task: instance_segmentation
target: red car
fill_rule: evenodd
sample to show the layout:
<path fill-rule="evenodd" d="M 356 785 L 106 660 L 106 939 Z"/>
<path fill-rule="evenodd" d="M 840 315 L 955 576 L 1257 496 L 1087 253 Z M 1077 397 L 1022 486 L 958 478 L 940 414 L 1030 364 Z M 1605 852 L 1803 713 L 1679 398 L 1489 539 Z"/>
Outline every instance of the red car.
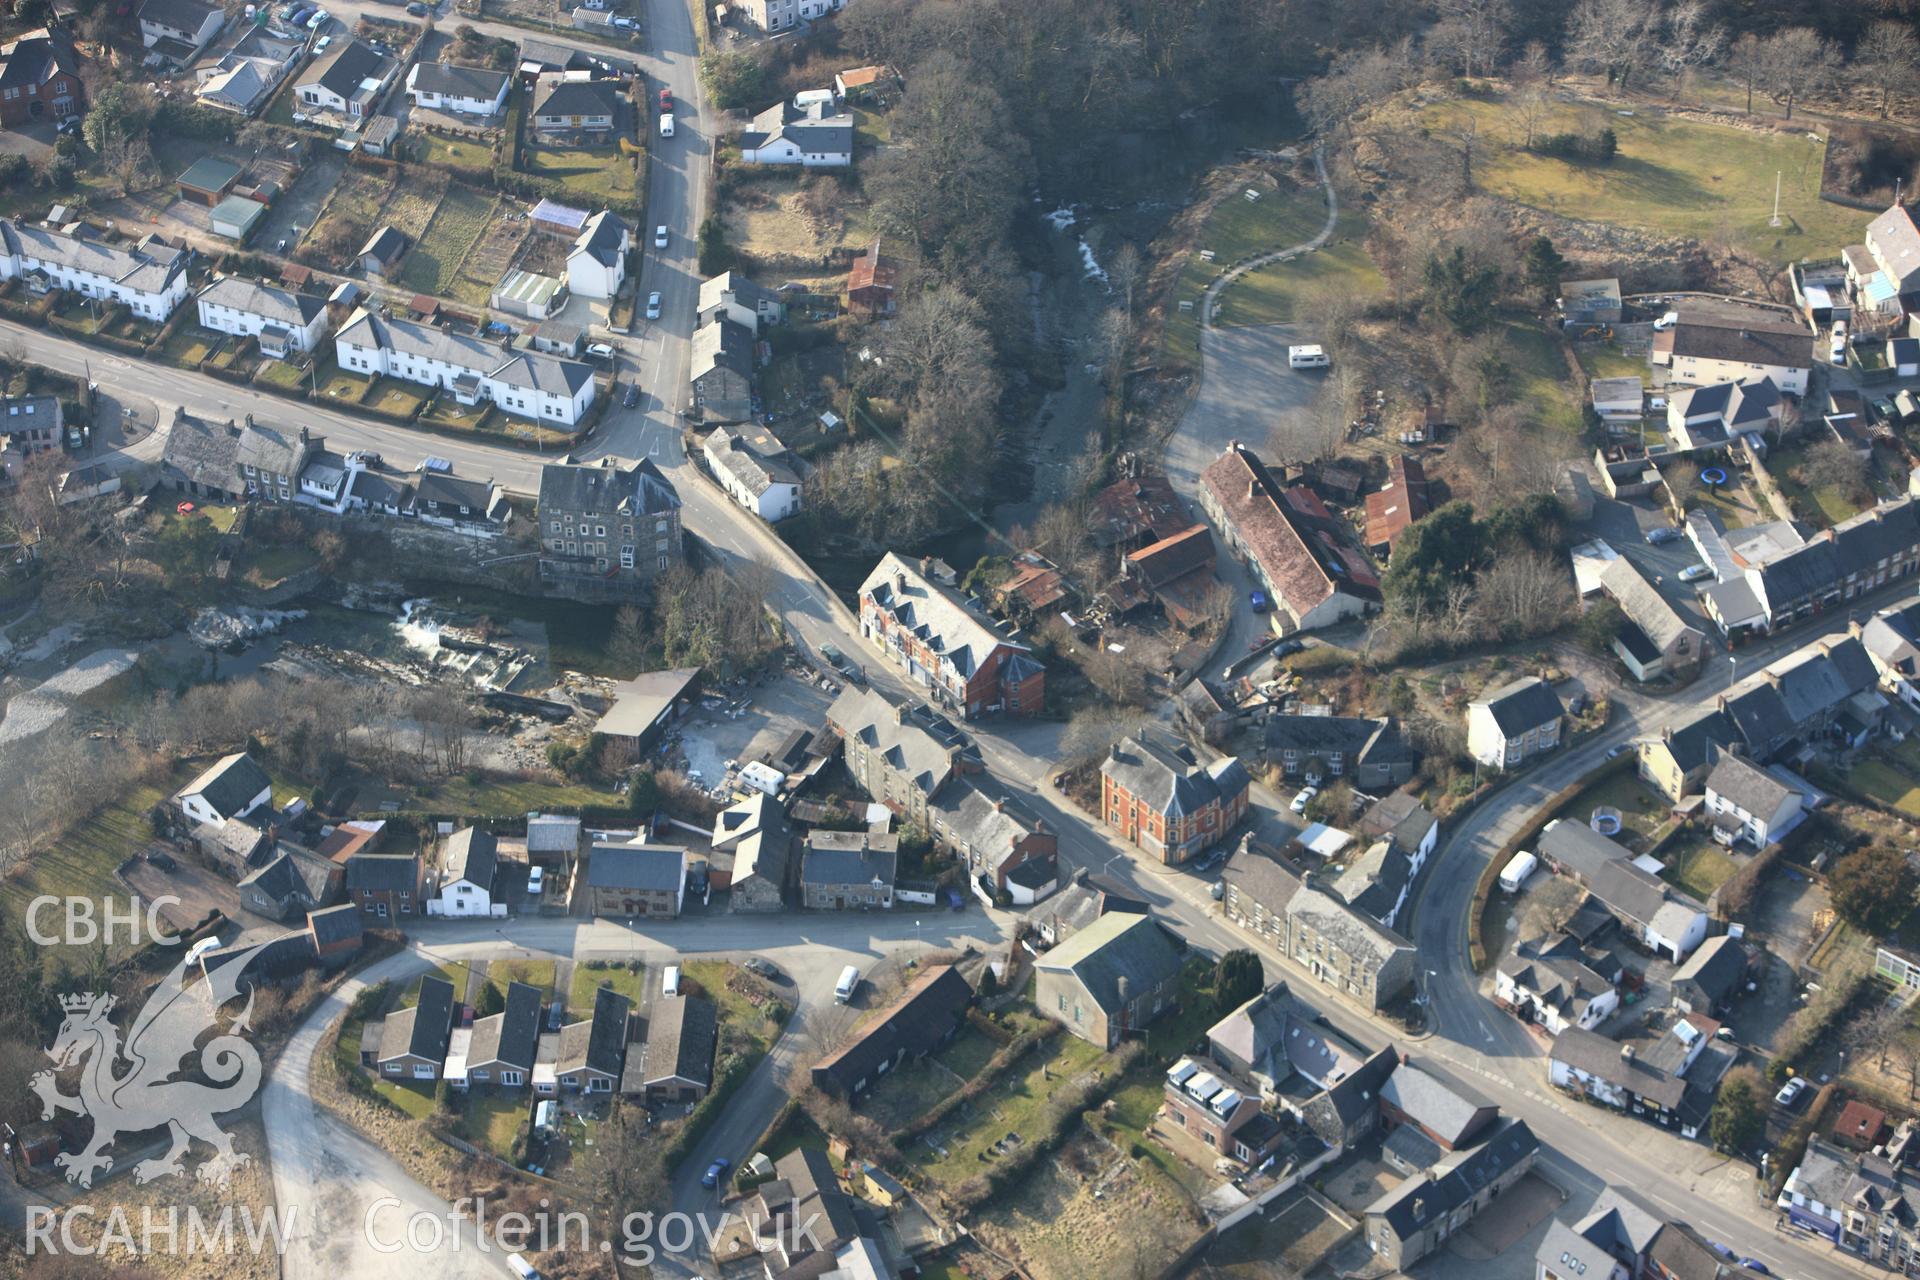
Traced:
<path fill-rule="evenodd" d="M 662 112 L 670 112 L 673 108 L 673 97 L 670 90 L 664 87 L 659 90 L 659 107 Z"/>

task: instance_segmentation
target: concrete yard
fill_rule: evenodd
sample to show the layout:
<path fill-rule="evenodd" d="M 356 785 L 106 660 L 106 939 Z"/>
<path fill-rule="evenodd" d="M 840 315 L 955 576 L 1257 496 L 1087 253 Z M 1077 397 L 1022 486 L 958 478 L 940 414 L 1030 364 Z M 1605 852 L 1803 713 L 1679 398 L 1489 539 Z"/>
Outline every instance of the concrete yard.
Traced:
<path fill-rule="evenodd" d="M 782 674 L 763 684 L 749 683 L 743 688 L 727 685 L 710 687 L 700 707 L 682 722 L 679 749 L 686 759 L 689 775 L 711 787 L 727 776 L 729 759 L 743 764 L 779 748 L 797 728 L 820 729 L 833 696 L 817 685 L 788 674 Z M 721 698 L 746 698 L 746 709 L 735 712 L 715 705 Z"/>

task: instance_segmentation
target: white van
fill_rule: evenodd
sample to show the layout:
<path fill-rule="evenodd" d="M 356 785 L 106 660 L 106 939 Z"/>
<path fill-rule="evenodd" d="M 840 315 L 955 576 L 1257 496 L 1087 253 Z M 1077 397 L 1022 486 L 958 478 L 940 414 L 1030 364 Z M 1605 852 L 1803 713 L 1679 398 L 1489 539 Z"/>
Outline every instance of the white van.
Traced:
<path fill-rule="evenodd" d="M 856 966 L 848 965 L 843 971 L 836 986 L 835 993 L 837 1002 L 844 1004 L 849 1003 L 859 987 L 861 980 L 861 974 Z"/>
<path fill-rule="evenodd" d="M 664 996 L 672 997 L 680 995 L 680 968 L 676 965 L 668 965 L 664 971 L 662 992 Z"/>
<path fill-rule="evenodd" d="M 1499 885 L 1502 890 L 1509 893 L 1517 893 L 1538 866 L 1538 858 L 1533 854 L 1522 850 L 1513 857 L 1499 875 Z"/>
<path fill-rule="evenodd" d="M 675 120 L 673 114 L 665 113 L 659 117 L 659 133 L 661 137 L 670 138 L 675 135 Z"/>
<path fill-rule="evenodd" d="M 519 1280 L 541 1280 L 539 1272 L 519 1253 L 513 1253 L 508 1256 L 506 1260 L 508 1267 Z"/>
<path fill-rule="evenodd" d="M 1295 369 L 1322 368 L 1330 366 L 1330 358 L 1321 345 L 1296 345 L 1289 347 L 1289 365 Z"/>

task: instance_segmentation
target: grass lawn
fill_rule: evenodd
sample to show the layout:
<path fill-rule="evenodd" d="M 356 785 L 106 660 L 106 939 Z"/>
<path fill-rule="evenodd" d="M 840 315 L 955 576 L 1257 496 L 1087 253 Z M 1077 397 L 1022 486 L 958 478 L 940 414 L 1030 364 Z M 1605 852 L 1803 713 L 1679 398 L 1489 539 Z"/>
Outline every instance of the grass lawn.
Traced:
<path fill-rule="evenodd" d="M 385 414 L 409 418 L 416 414 L 424 402 L 426 396 L 412 385 L 390 377 L 382 376 L 372 387 L 362 402 L 366 407 Z"/>
<path fill-rule="evenodd" d="M 1282 190 L 1263 186 L 1261 198 L 1251 202 L 1242 195 L 1230 195 L 1217 205 L 1201 231 L 1179 277 L 1170 300 L 1164 339 L 1167 357 L 1197 368 L 1199 363 L 1199 304 L 1206 286 L 1235 261 L 1248 256 L 1293 245 L 1312 238 L 1324 224 L 1326 216 L 1325 196 L 1318 188 L 1303 190 L 1289 185 Z M 1193 302 L 1194 311 L 1180 312 L 1178 302 Z M 1231 314 L 1223 298 L 1223 322 Z M 1227 299 L 1245 285 L 1244 281 L 1226 294 Z M 1211 252 L 1211 262 L 1201 255 Z"/>
<path fill-rule="evenodd" d="M 520 982 L 533 986 L 544 994 L 554 989 L 556 965 L 554 961 L 528 958 L 515 958 L 490 961 L 486 969 L 488 981 L 498 985 L 504 994 L 509 983 Z"/>
<path fill-rule="evenodd" d="M 375 1077 L 373 1084 L 376 1093 L 415 1120 L 424 1121 L 432 1115 L 435 1109 L 435 1094 L 438 1082 Z"/>
<path fill-rule="evenodd" d="M 1584 428 L 1583 407 L 1576 393 L 1569 369 L 1557 341 L 1544 333 L 1536 325 L 1515 321 L 1503 325 L 1502 347 L 1511 357 L 1517 401 L 1532 421 L 1570 437 L 1578 437 Z"/>
<path fill-rule="evenodd" d="M 1733 874 L 1736 868 L 1731 858 L 1704 833 L 1688 831 L 1678 835 L 1657 854 L 1665 864 L 1660 877 L 1704 901 Z"/>
<path fill-rule="evenodd" d="M 770 1160 L 775 1161 L 796 1150 L 807 1149 L 826 1151 L 829 1137 L 804 1110 L 795 1110 L 787 1122 L 769 1140 L 761 1150 Z"/>
<path fill-rule="evenodd" d="M 422 420 L 438 425 L 458 430 L 479 430 L 495 410 L 491 404 L 479 404 L 471 407 L 463 406 L 450 396 L 442 395 L 435 398 Z"/>
<path fill-rule="evenodd" d="M 208 356 L 222 339 L 221 335 L 192 324 L 181 324 L 158 349 L 159 359 L 180 368 L 195 368 Z"/>
<path fill-rule="evenodd" d="M 953 1041 L 934 1056 L 949 1070 L 963 1079 L 970 1080 L 976 1076 L 1002 1047 L 970 1023 L 964 1025 Z"/>
<path fill-rule="evenodd" d="M 369 382 L 367 376 L 341 371 L 329 362 L 323 366 L 318 375 L 321 399 L 340 401 L 350 405 L 359 403 L 362 396 L 368 390 Z"/>
<path fill-rule="evenodd" d="M 471 139 L 449 137 L 431 133 L 421 133 L 424 145 L 422 160 L 426 164 L 486 169 L 493 165 L 493 148 L 486 143 Z"/>
<path fill-rule="evenodd" d="M 1092 1044 L 1064 1032 L 1028 1054 L 1017 1068 L 973 1103 L 902 1153 L 928 1178 L 950 1188 L 981 1172 L 996 1157 L 990 1149 L 1010 1132 L 1031 1140 L 1042 1133 L 1048 1099 L 1078 1076 L 1096 1066 L 1106 1056 Z"/>
<path fill-rule="evenodd" d="M 51 847 L 33 856 L 0 886 L 0 902 L 14 920 L 24 920 L 28 904 L 38 895 L 96 898 L 116 892 L 115 871 L 123 861 L 146 846 L 154 838 L 146 814 L 192 777 L 193 769 L 189 768 L 154 783 L 133 788 L 114 800 Z M 50 956 L 59 948 L 49 948 Z"/>
<path fill-rule="evenodd" d="M 1733 501 L 1724 488 L 1711 489 L 1704 487 L 1697 490 L 1693 500 L 1695 504 L 1710 507 L 1719 515 L 1729 530 L 1745 527 L 1751 513 L 1747 508 Z"/>
<path fill-rule="evenodd" d="M 1569 104 L 1558 104 L 1537 132 L 1579 132 L 1603 125 L 1615 131 L 1619 153 L 1608 166 L 1576 163 L 1524 151 L 1524 133 L 1501 96 L 1436 104 L 1418 114 L 1419 125 L 1452 130 L 1467 115 L 1477 123 L 1481 146 L 1475 150 L 1474 180 L 1487 191 L 1554 213 L 1704 239 L 1729 238 L 1747 253 L 1778 264 L 1858 241 L 1871 214 L 1822 201 L 1818 196 L 1825 146 L 1802 132 L 1775 134 L 1666 117 L 1649 109 L 1630 116 Z M 1781 174 L 1780 205 L 1785 227 L 1770 228 L 1776 173 Z"/>
<path fill-rule="evenodd" d="M 284 581 L 313 566 L 318 558 L 311 548 L 297 544 L 257 545 L 250 543 L 241 550 L 236 568 L 241 578 L 262 587 L 270 587 Z"/>
<path fill-rule="evenodd" d="M 1622 351 L 1616 342 L 1583 341 L 1575 344 L 1575 350 L 1583 367 L 1592 379 L 1623 377 L 1641 377 L 1644 383 L 1649 373 L 1649 365 L 1645 356 L 1633 356 Z"/>
<path fill-rule="evenodd" d="M 1913 817 L 1920 818 L 1920 788 L 1907 776 L 1884 761 L 1867 759 L 1856 761 L 1847 772 L 1847 781 L 1864 794 Z"/>
<path fill-rule="evenodd" d="M 491 1089 L 476 1089 L 467 1100 L 463 1126 L 470 1140 L 508 1161 L 512 1161 L 515 1141 L 529 1119 L 529 1099 L 525 1091 L 504 1092 Z"/>
<path fill-rule="evenodd" d="M 566 1002 L 570 1017 L 583 1016 L 592 1009 L 597 989 L 604 984 L 609 985 L 618 993 L 626 996 L 638 1006 L 642 998 L 646 976 L 644 966 L 637 971 L 629 969 L 624 962 L 606 967 L 593 968 L 586 961 L 574 964 Z"/>
<path fill-rule="evenodd" d="M 254 381 L 289 390 L 297 390 L 308 382 L 308 371 L 290 361 L 282 359 L 269 359 L 263 361 Z"/>
<path fill-rule="evenodd" d="M 528 171 L 538 176 L 559 181 L 574 196 L 629 202 L 635 198 L 636 179 L 631 158 L 623 155 L 617 148 L 553 148 L 529 145 L 524 152 Z"/>
<path fill-rule="evenodd" d="M 869 146 L 884 145 L 892 140 L 890 113 L 875 111 L 857 106 L 853 111 L 857 142 Z"/>
<path fill-rule="evenodd" d="M 1294 322 L 1298 318 L 1310 320 L 1300 309 L 1311 304 L 1312 292 L 1325 286 L 1362 299 L 1378 296 L 1386 284 L 1363 247 L 1366 220 L 1357 213 L 1343 212 L 1327 245 L 1312 253 L 1284 262 L 1273 263 L 1245 275 L 1221 293 L 1218 323 L 1227 326 Z M 1319 231 L 1317 225 L 1305 231 L 1303 238 L 1310 238 Z"/>
<path fill-rule="evenodd" d="M 1561 809 L 1558 816 L 1586 824 L 1595 808 L 1605 806 L 1617 808 L 1621 814 L 1624 831 L 1646 837 L 1664 820 L 1668 807 L 1664 800 L 1639 780 L 1632 770 L 1628 769 L 1600 780 L 1584 789 Z"/>
<path fill-rule="evenodd" d="M 496 205 L 495 197 L 463 186 L 449 185 L 425 233 L 406 258 L 399 281 L 406 287 L 437 295 L 446 293 L 458 277 L 462 261 L 488 228 Z"/>
<path fill-rule="evenodd" d="M 717 1004 L 721 1046 L 725 1047 L 731 1039 L 745 1055 L 756 1058 L 768 1051 L 780 1028 L 769 1020 L 762 1008 L 754 1004 L 744 993 L 730 988 L 727 982 L 737 967 L 724 961 L 689 961 L 682 965 L 683 977 L 696 981 Z"/>
<path fill-rule="evenodd" d="M 562 810 L 607 803 L 614 799 L 612 793 L 579 784 L 550 782 L 506 776 L 480 775 L 477 780 L 464 776 L 425 781 L 413 789 L 412 807 L 456 814 L 466 818 L 520 816 L 532 810 Z"/>
<path fill-rule="evenodd" d="M 1830 525 L 1857 515 L 1862 508 L 1834 486 L 1809 487 L 1799 478 L 1806 463 L 1804 450 L 1796 448 L 1774 449 L 1767 457 L 1767 468 L 1796 511 L 1811 519 L 1818 519 Z"/>
<path fill-rule="evenodd" d="M 410 982 L 395 1008 L 404 1009 L 413 1007 L 418 1003 L 421 985 L 427 977 L 440 977 L 454 985 L 456 1002 L 464 1002 L 469 972 L 467 965 L 447 962 L 421 975 Z"/>

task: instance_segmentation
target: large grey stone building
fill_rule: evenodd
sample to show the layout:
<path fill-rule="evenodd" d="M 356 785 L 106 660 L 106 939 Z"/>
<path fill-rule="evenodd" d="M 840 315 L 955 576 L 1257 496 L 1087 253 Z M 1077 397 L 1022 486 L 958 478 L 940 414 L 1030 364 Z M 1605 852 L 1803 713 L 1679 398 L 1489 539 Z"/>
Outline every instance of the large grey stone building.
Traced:
<path fill-rule="evenodd" d="M 655 580 L 683 559 L 680 497 L 672 484 L 649 459 L 624 470 L 608 465 L 548 464 L 542 468 L 538 513 L 541 548 L 538 567 L 542 583 L 554 594 L 593 599 L 647 597 Z"/>

